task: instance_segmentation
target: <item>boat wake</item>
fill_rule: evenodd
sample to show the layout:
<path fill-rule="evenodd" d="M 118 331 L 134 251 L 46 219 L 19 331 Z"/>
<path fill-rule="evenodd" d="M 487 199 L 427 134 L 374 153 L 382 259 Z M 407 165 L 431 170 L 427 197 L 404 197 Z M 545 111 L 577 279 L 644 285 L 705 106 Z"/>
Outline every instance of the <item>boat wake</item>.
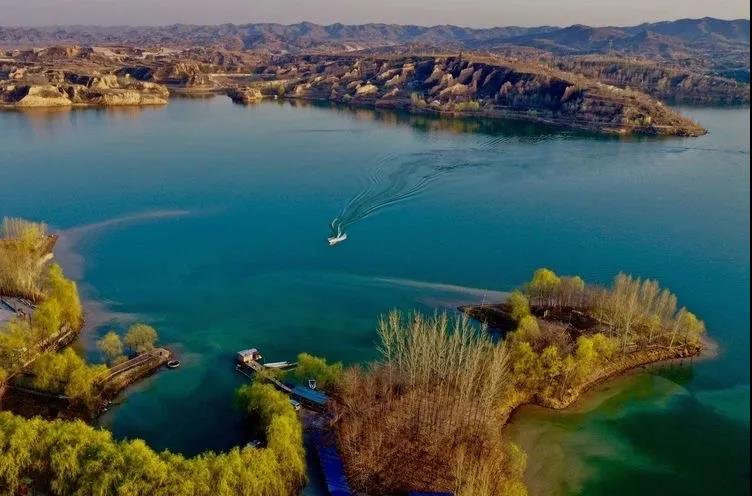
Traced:
<path fill-rule="evenodd" d="M 489 162 L 478 158 L 470 158 L 467 150 L 438 149 L 429 151 L 410 154 L 399 158 L 392 155 L 382 158 L 375 169 L 375 172 L 368 177 L 365 188 L 347 202 L 337 217 L 330 222 L 329 244 L 333 245 L 345 240 L 347 236 L 346 230 L 353 225 L 383 210 L 413 199 L 421 195 L 434 182 L 443 176 L 464 168 L 487 166 Z"/>

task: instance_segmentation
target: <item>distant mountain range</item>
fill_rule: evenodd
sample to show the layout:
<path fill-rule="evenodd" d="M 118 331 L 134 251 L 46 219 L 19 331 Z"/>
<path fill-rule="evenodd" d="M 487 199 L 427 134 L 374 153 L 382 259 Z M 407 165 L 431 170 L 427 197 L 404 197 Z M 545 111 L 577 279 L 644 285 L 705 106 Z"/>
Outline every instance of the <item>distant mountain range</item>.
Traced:
<path fill-rule="evenodd" d="M 595 27 L 576 25 L 562 28 L 551 26 L 529 27 L 503 27 L 479 29 L 448 25 L 427 27 L 411 25 L 381 24 L 346 25 L 342 24 L 322 25 L 306 22 L 288 25 L 266 23 L 207 25 L 177 25 L 149 27 L 113 26 L 0 27 L 0 45 L 8 48 L 49 46 L 55 44 L 163 46 L 172 47 L 217 46 L 233 50 L 249 49 L 271 52 L 331 52 L 352 51 L 388 47 L 398 52 L 417 47 L 428 47 L 434 50 L 466 50 L 492 52 L 517 47 L 530 48 L 559 56 L 594 54 L 616 54 L 643 57 L 691 67 L 702 67 L 719 74 L 749 81 L 750 21 L 745 19 L 733 20 L 703 18 L 640 24 L 627 27 Z"/>

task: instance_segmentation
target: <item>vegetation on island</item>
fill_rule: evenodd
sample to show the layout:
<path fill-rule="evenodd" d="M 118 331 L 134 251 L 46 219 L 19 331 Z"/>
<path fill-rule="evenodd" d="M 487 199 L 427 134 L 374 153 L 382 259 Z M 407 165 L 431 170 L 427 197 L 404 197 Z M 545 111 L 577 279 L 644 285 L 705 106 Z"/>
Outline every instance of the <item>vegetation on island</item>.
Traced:
<path fill-rule="evenodd" d="M 71 348 L 67 348 L 60 352 L 44 352 L 36 359 L 31 367 L 31 372 L 33 376 L 32 384 L 36 389 L 53 393 L 60 393 L 65 395 L 75 402 L 90 409 L 94 409 L 98 396 L 97 381 L 107 373 L 108 367 L 100 364 L 96 365 L 89 364 Z"/>
<path fill-rule="evenodd" d="M 549 269 L 538 269 L 522 292 L 513 292 L 506 303 L 511 316 L 517 321 L 517 329 L 504 337 L 512 359 L 513 382 L 520 394 L 537 395 L 541 401 L 552 405 L 569 400 L 579 387 L 596 379 L 606 371 L 633 363 L 651 362 L 662 359 L 695 355 L 699 352 L 705 328 L 703 322 L 685 308 L 677 309 L 677 297 L 653 280 L 636 278 L 619 273 L 611 287 L 589 286 L 579 277 L 559 276 Z"/>
<path fill-rule="evenodd" d="M 341 381 L 343 374 L 343 364 L 340 362 L 329 364 L 325 358 L 318 357 L 305 353 L 300 353 L 297 357 L 297 366 L 285 373 L 285 378 L 300 383 L 305 383 L 311 379 L 315 380 L 318 388 L 326 391 L 330 391 L 336 388 Z"/>
<path fill-rule="evenodd" d="M 266 429 L 267 436 L 265 448 L 237 447 L 225 453 L 206 452 L 191 458 L 167 451 L 155 452 L 141 440 L 114 440 L 110 432 L 92 427 L 80 421 L 25 419 L 7 412 L 0 412 L 0 492 L 4 494 L 20 494 L 34 492 L 63 496 L 72 494 L 125 495 L 179 496 L 248 496 L 293 495 L 302 487 L 305 477 L 305 461 L 302 443 L 302 430 L 296 414 L 286 397 L 269 386 L 256 384 L 242 389 L 238 394 L 247 408 L 258 415 Z"/>
<path fill-rule="evenodd" d="M 522 479 L 526 456 L 517 446 L 501 438 L 501 426 L 504 420 L 499 407 L 504 401 L 509 389 L 509 354 L 505 346 L 495 343 L 472 327 L 467 319 L 450 320 L 445 314 L 428 318 L 416 313 L 406 318 L 393 311 L 379 322 L 381 360 L 367 369 L 350 368 L 345 373 L 334 405 L 338 445 L 346 464 L 350 481 L 354 487 L 369 494 L 388 494 L 410 490 L 451 491 L 458 495 L 524 495 Z"/>
<path fill-rule="evenodd" d="M 89 364 L 71 349 L 59 350 L 70 342 L 83 324 L 83 309 L 75 282 L 66 278 L 60 266 L 49 262 L 54 238 L 49 235 L 44 224 L 13 218 L 5 218 L 0 227 L 0 294 L 29 300 L 33 303 L 25 308 L 33 310 L 26 314 L 18 314 L 0 326 L 0 387 L 12 377 L 19 376 L 23 387 L 67 397 L 75 407 L 83 407 L 83 412 L 92 412 L 101 401 L 103 381 L 109 370 L 107 366 Z M 124 351 L 128 351 L 133 355 L 152 350 L 158 335 L 152 327 L 144 324 L 134 324 L 127 331 L 123 340 L 114 332 L 109 333 L 97 344 L 107 363 L 114 365 L 125 360 Z"/>
<path fill-rule="evenodd" d="M 44 258 L 49 239 L 46 224 L 27 221 L 22 219 L 5 217 L 0 225 L 0 295 L 7 295 L 20 296 L 35 301 L 43 296 L 43 284 L 45 272 Z"/>
<path fill-rule="evenodd" d="M 0 325 L 0 368 L 5 371 L 2 375 L 6 377 L 16 374 L 46 351 L 54 349 L 57 341 L 64 334 L 78 331 L 83 323 L 83 310 L 75 282 L 67 279 L 58 264 L 47 264 L 50 238 L 44 225 L 19 219 L 5 218 L 0 229 L 0 295 L 24 298 L 33 301 L 36 306 L 32 315 L 18 316 Z"/>
<path fill-rule="evenodd" d="M 392 313 L 379 322 L 381 360 L 366 369 L 350 368 L 344 374 L 334 401 L 337 438 L 352 484 L 361 491 L 378 494 L 412 490 L 451 491 L 458 495 L 526 495 L 522 477 L 525 465 L 525 453 L 502 437 L 502 427 L 515 407 L 531 402 L 555 408 L 567 407 L 591 384 L 640 365 L 698 354 L 705 325 L 685 308 L 677 308 L 677 297 L 656 282 L 619 274 L 610 288 L 587 284 L 578 276 L 559 276 L 549 269 L 539 269 L 520 290 L 513 291 L 500 307 L 515 327 L 497 342 L 470 325 L 465 317 L 453 320 L 445 315 L 430 317 Z"/>

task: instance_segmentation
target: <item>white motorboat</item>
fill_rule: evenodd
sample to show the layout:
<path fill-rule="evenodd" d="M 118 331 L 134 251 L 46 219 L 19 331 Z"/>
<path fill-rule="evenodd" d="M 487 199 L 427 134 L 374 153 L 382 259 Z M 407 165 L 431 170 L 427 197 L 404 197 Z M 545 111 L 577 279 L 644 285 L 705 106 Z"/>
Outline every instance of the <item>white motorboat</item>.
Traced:
<path fill-rule="evenodd" d="M 297 362 L 283 361 L 279 362 L 264 363 L 264 367 L 274 369 L 285 369 L 292 368 L 296 366 L 297 366 Z"/>
<path fill-rule="evenodd" d="M 345 233 L 339 233 L 335 236 L 333 236 L 328 238 L 328 242 L 330 246 L 333 246 L 347 239 L 347 234 Z"/>

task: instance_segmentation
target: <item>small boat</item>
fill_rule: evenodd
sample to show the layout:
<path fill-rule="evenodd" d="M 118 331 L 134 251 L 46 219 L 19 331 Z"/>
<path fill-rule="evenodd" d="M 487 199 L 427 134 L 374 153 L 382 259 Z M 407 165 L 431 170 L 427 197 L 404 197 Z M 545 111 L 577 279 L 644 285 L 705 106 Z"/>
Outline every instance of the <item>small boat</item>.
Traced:
<path fill-rule="evenodd" d="M 166 366 L 171 369 L 175 369 L 179 367 L 180 365 L 180 361 L 178 360 L 171 360 L 166 363 Z"/>
<path fill-rule="evenodd" d="M 345 233 L 339 233 L 335 236 L 333 236 L 328 238 L 328 242 L 330 246 L 333 246 L 347 239 L 347 234 Z"/>
<path fill-rule="evenodd" d="M 285 369 L 292 368 L 296 366 L 297 366 L 297 362 L 283 361 L 279 362 L 276 362 L 264 363 L 264 367 L 266 368 L 277 369 Z"/>

